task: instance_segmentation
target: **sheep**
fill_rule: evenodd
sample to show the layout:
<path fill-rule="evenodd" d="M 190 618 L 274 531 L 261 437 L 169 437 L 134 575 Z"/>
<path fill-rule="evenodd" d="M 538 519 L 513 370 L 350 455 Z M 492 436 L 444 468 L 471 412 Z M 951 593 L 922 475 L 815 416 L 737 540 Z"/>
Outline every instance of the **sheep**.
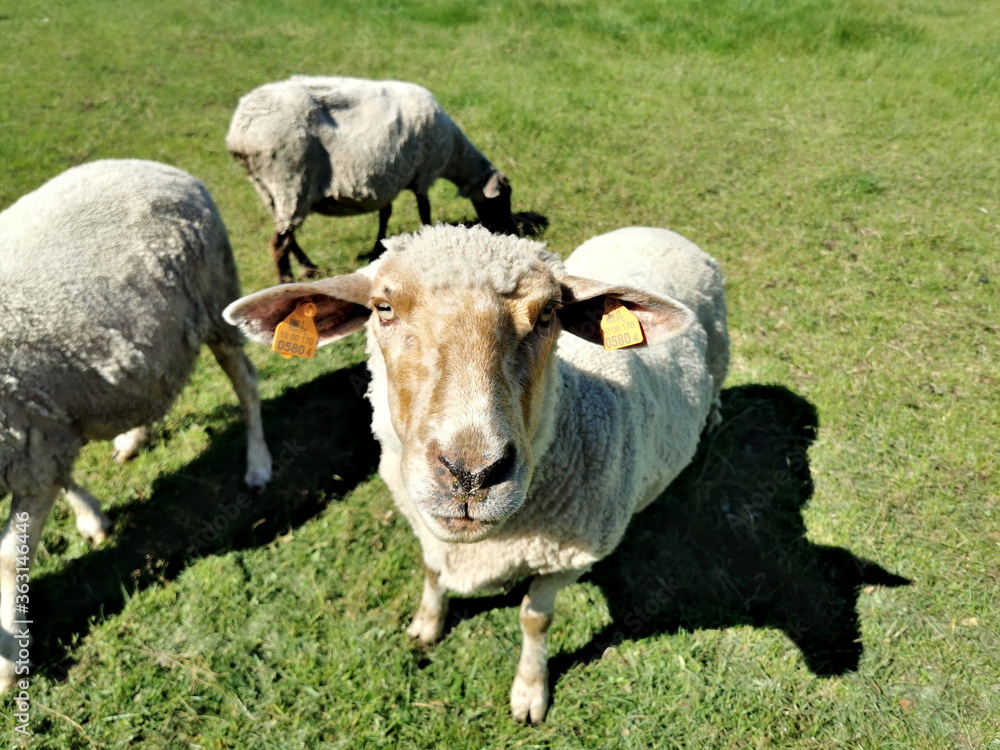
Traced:
<path fill-rule="evenodd" d="M 192 371 L 201 343 L 207 343 L 230 380 L 242 405 L 248 434 L 246 483 L 257 489 L 271 476 L 271 458 L 263 436 L 255 371 L 242 349 L 242 335 L 221 318 L 222 307 L 239 296 L 239 283 L 225 228 L 205 185 L 179 169 L 148 161 L 106 159 L 67 170 L 0 213 L 0 455 L 0 498 L 12 493 L 10 516 L 0 539 L 0 691 L 10 687 L 26 658 L 24 638 L 15 639 L 15 595 L 27 578 L 45 522 L 61 487 L 76 515 L 79 529 L 92 541 L 102 541 L 110 525 L 96 499 L 72 481 L 72 464 L 87 441 L 116 438 L 116 458 L 133 456 L 148 433 L 147 426 L 166 412 Z"/>
<path fill-rule="evenodd" d="M 420 644 L 430 644 L 443 635 L 449 590 L 463 595 L 500 588 L 518 579 L 532 578 L 519 612 L 524 644 L 510 695 L 512 717 L 518 721 L 542 722 L 549 704 L 546 640 L 557 593 L 617 547 L 631 518 L 661 493 L 694 456 L 704 426 L 717 421 L 720 389 L 728 368 L 729 352 L 723 277 L 715 260 L 684 237 L 665 229 L 636 227 L 617 230 L 585 242 L 563 264 L 540 243 L 469 228 L 437 226 L 387 240 L 383 258 L 349 275 L 261 290 L 231 304 L 223 314 L 254 340 L 269 341 L 276 323 L 303 302 L 315 303 L 320 346 L 367 326 L 373 432 L 381 443 L 380 474 L 422 545 L 425 577 L 421 601 L 407 633 Z M 606 306 L 620 303 L 640 320 L 645 344 L 606 352 L 598 326 Z"/>
<path fill-rule="evenodd" d="M 281 282 L 292 281 L 289 253 L 293 254 L 309 278 L 318 271 L 296 242 L 294 232 L 311 212 L 334 216 L 379 212 L 378 237 L 369 258 L 381 253 L 394 200 L 404 188 L 414 191 L 421 223 L 431 224 L 428 190 L 440 176 L 454 183 L 462 196 L 471 200 L 481 223 L 494 232 L 517 233 L 517 227 L 511 213 L 511 187 L 506 177 L 474 146 L 442 108 L 429 90 L 413 83 L 340 77 L 294 76 L 288 80 L 262 85 L 239 99 L 226 139 L 227 149 L 244 168 L 275 221 L 275 231 L 269 243 Z"/>

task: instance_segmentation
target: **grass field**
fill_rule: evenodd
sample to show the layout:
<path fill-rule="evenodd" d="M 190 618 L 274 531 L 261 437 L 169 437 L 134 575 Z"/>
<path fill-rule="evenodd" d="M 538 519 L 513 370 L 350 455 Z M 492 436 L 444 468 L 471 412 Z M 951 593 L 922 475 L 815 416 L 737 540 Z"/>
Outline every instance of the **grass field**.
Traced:
<path fill-rule="evenodd" d="M 256 345 L 249 350 L 261 374 L 265 424 L 280 474 L 249 508 L 240 510 L 243 438 L 236 398 L 207 351 L 151 450 L 119 468 L 103 443 L 87 446 L 76 477 L 105 501 L 116 535 L 100 549 L 87 548 L 61 504 L 46 530 L 32 584 L 31 738 L 16 738 L 8 699 L 2 741 L 37 748 L 899 748 L 1000 748 L 1000 475 L 996 463 L 1000 418 L 997 294 L 1000 268 L 1000 7 L 980 0 L 630 0 L 556 0 L 333 3 L 288 0 L 162 3 L 24 0 L 0 7 L 0 209 L 74 164 L 106 157 L 141 157 L 176 164 L 206 181 L 228 225 L 246 291 L 271 285 L 270 218 L 223 142 L 235 101 L 255 85 L 299 73 L 392 77 L 424 83 L 514 185 L 514 209 L 547 215 L 546 243 L 562 255 L 590 236 L 624 225 L 666 226 L 685 234 L 718 258 L 727 275 L 734 360 L 724 400 L 727 423 L 673 488 L 636 523 L 618 552 L 560 595 L 551 636 L 554 705 L 544 726 L 518 727 L 508 717 L 507 696 L 519 646 L 518 593 L 455 601 L 448 634 L 433 650 L 413 651 L 402 631 L 419 598 L 422 567 L 417 543 L 375 475 L 377 449 L 368 435 L 361 337 L 323 349 L 314 361 L 285 361 Z M 329 275 L 352 269 L 374 240 L 377 218 L 309 219 L 299 241 Z M 442 182 L 430 194 L 436 220 L 471 219 L 472 207 Z M 398 200 L 391 231 L 411 231 L 419 225 L 412 195 Z"/>

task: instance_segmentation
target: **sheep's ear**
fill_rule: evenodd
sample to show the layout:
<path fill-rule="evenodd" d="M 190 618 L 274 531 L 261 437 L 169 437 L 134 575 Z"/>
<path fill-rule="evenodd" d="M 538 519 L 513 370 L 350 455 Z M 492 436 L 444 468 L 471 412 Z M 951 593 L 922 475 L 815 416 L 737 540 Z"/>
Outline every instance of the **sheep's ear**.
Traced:
<path fill-rule="evenodd" d="M 561 280 L 563 305 L 558 314 L 564 330 L 595 344 L 602 344 L 600 323 L 605 311 L 606 299 L 616 299 L 637 317 L 641 325 L 646 343 L 652 343 L 682 332 L 694 321 L 694 315 L 688 307 L 673 299 L 634 287 L 608 284 L 584 277 L 568 276 Z"/>
<path fill-rule="evenodd" d="M 503 192 L 505 188 L 510 192 L 510 184 L 504 174 L 497 171 L 492 174 L 483 188 L 483 194 L 485 199 L 493 199 L 499 197 Z"/>
<path fill-rule="evenodd" d="M 224 320 L 238 327 L 250 340 L 270 345 L 277 325 L 291 314 L 300 303 L 311 302 L 317 306 L 317 312 L 313 319 L 319 336 L 318 346 L 326 345 L 364 327 L 371 311 L 367 306 L 370 299 L 371 279 L 358 273 L 353 273 L 309 283 L 284 284 L 264 289 L 236 300 L 223 311 Z"/>

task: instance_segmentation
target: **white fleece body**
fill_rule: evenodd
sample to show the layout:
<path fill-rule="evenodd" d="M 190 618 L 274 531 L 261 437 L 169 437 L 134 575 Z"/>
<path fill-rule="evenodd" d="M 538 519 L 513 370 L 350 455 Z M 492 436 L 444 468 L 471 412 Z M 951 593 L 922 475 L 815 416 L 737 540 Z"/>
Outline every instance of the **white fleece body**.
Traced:
<path fill-rule="evenodd" d="M 281 234 L 297 228 L 314 209 L 329 215 L 348 215 L 375 211 L 389 204 L 405 188 L 423 196 L 440 176 L 455 183 L 463 197 L 472 197 L 495 171 L 489 161 L 472 145 L 427 89 L 415 84 L 397 81 L 376 81 L 345 77 L 294 76 L 288 80 L 262 85 L 242 97 L 234 113 L 226 141 L 228 150 L 243 160 L 253 184 L 274 218 L 276 231 Z"/>
<path fill-rule="evenodd" d="M 691 460 L 725 374 L 728 357 L 722 275 L 712 259 L 687 240 L 667 230 L 634 228 L 607 234 L 587 242 L 571 255 L 563 269 L 556 259 L 549 260 L 555 272 L 630 284 L 672 297 L 691 308 L 699 319 L 682 333 L 648 345 L 610 352 L 567 333 L 561 334 L 545 375 L 543 417 L 532 446 L 534 469 L 526 500 L 520 510 L 492 536 L 467 544 L 444 542 L 432 533 L 406 493 L 400 470 L 402 447 L 390 420 L 384 360 L 370 327 L 378 324 L 374 316 L 369 323 L 368 354 L 372 380 L 369 395 L 373 408 L 373 430 L 382 447 L 380 473 L 421 542 L 427 567 L 438 572 L 441 587 L 463 594 L 489 590 L 528 576 L 584 571 L 611 552 L 620 541 L 633 514 L 647 507 Z M 712 329 L 714 349 L 710 351 L 706 327 Z"/>
<path fill-rule="evenodd" d="M 303 302 L 312 302 L 321 346 L 367 326 L 373 430 L 382 447 L 380 473 L 421 543 L 425 566 L 423 593 L 407 633 L 424 646 L 435 642 L 445 630 L 448 590 L 464 594 L 492 590 L 522 578 L 532 579 L 519 611 L 523 643 L 510 697 L 512 717 L 517 721 L 543 721 L 549 701 L 546 643 L 558 592 L 617 547 L 632 516 L 652 502 L 693 458 L 705 423 L 714 421 L 728 362 L 724 283 L 715 261 L 683 237 L 663 229 L 629 228 L 597 237 L 578 248 L 564 264 L 538 243 L 473 228 L 437 226 L 387 240 L 383 257 L 360 271 L 311 283 L 274 286 L 231 304 L 225 315 L 258 342 L 268 343 L 277 323 Z M 606 309 L 622 305 L 641 324 L 646 344 L 616 351 L 603 350 L 598 325 Z"/>

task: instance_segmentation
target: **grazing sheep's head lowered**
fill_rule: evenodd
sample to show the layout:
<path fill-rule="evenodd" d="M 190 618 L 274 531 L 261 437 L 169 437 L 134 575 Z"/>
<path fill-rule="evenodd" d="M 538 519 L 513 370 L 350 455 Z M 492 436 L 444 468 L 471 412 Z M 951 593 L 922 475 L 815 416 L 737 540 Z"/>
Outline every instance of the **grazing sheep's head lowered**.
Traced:
<path fill-rule="evenodd" d="M 491 234 L 482 227 L 436 226 L 385 241 L 388 250 L 380 260 L 356 272 L 307 284 L 287 284 L 263 290 L 231 303 L 223 316 L 257 342 L 271 344 L 275 327 L 301 303 L 314 302 L 319 345 L 330 343 L 368 324 L 372 399 L 386 398 L 392 427 L 401 445 L 403 483 L 427 527 L 443 542 L 475 542 L 492 534 L 523 505 L 532 475 L 535 452 L 544 449 L 538 427 L 556 399 L 553 351 L 558 332 L 564 331 L 601 345 L 599 324 L 606 298 L 618 299 L 639 318 L 648 342 L 684 330 L 693 316 L 681 303 L 638 289 L 568 275 L 561 262 L 538 242 Z"/>
<path fill-rule="evenodd" d="M 507 178 L 502 172 L 494 171 L 484 185 L 467 196 L 472 202 L 478 218 L 483 227 L 492 232 L 504 234 L 519 234 L 517 225 L 514 221 L 511 209 L 511 201 L 512 189 Z"/>

